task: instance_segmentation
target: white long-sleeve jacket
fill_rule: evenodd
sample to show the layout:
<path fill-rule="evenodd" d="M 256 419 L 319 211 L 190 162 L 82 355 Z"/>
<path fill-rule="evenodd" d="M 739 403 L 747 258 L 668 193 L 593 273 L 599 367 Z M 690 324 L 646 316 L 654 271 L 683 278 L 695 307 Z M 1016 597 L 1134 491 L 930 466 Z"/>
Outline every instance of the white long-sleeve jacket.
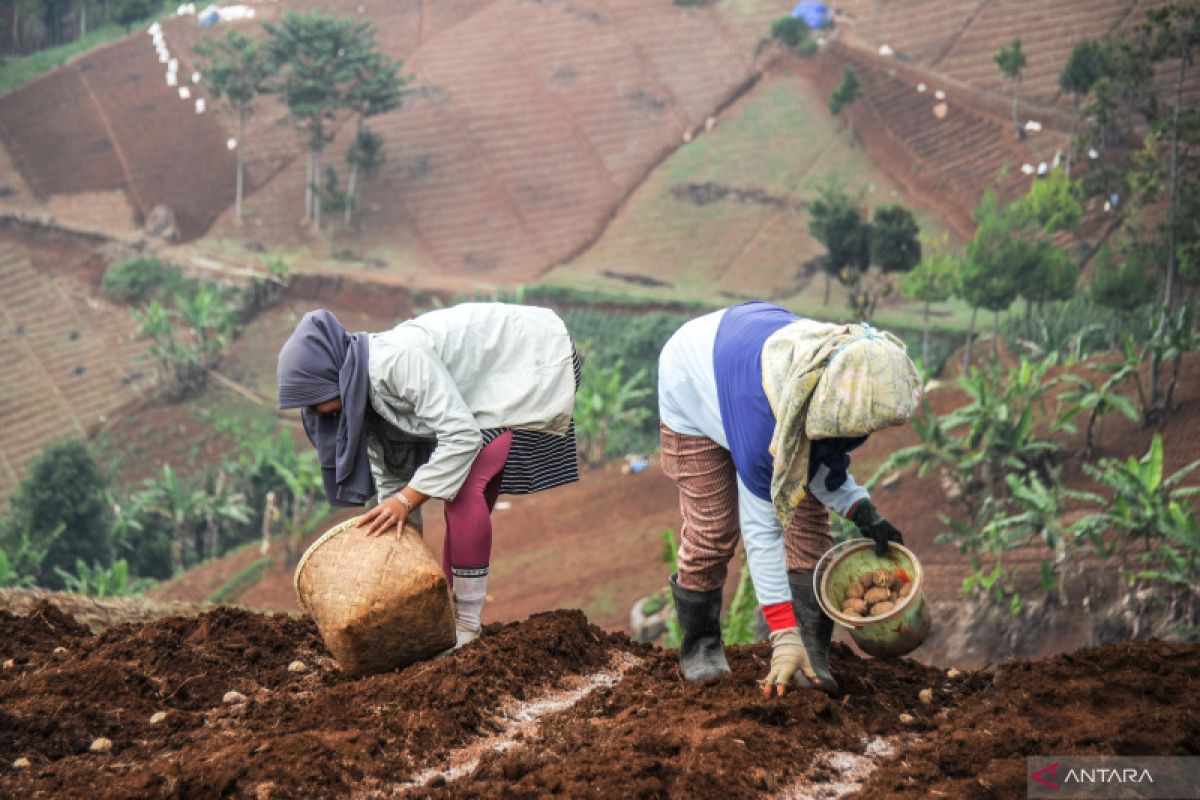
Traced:
<path fill-rule="evenodd" d="M 369 336 L 370 403 L 385 421 L 410 434 L 437 436 L 437 445 L 430 460 L 416 471 L 409 484 L 414 490 L 446 500 L 456 497 L 481 446 L 481 429 L 502 427 L 566 434 L 571 418 L 575 394 L 571 339 L 563 321 L 550 309 L 494 303 L 469 303 L 421 315 L 387 331 Z M 367 450 L 380 498 L 399 492 L 404 484 L 387 474 L 377 447 Z"/>

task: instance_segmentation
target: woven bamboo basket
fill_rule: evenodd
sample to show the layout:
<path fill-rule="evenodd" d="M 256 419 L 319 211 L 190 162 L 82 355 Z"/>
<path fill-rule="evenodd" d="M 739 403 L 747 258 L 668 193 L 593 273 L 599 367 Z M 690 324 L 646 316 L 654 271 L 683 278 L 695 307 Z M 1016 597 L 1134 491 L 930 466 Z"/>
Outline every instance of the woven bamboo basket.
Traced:
<path fill-rule="evenodd" d="M 393 533 L 372 537 L 359 529 L 357 516 L 327 531 L 304 553 L 295 571 L 294 583 L 299 604 L 313 617 L 329 651 L 347 675 L 357 676 L 393 670 L 432 656 L 455 645 L 454 613 L 448 583 L 417 528 L 407 525 L 398 539 Z"/>

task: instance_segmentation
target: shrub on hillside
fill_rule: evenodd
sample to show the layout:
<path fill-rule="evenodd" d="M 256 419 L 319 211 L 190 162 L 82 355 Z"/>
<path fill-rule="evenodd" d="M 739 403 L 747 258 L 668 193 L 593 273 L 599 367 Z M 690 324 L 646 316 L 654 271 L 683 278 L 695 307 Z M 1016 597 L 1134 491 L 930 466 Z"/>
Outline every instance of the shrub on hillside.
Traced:
<path fill-rule="evenodd" d="M 117 301 L 132 304 L 142 304 L 149 300 L 166 296 L 182 288 L 185 280 L 181 270 L 154 257 L 142 257 L 114 264 L 106 270 L 102 280 L 103 289 L 109 297 Z"/>
<path fill-rule="evenodd" d="M 117 23 L 128 30 L 138 23 L 149 18 L 163 7 L 162 0 L 119 0 L 113 9 L 112 18 Z"/>
<path fill-rule="evenodd" d="M 23 547 L 44 547 L 44 555 L 36 565 L 33 577 L 37 584 L 58 590 L 65 585 L 57 569 L 73 571 L 77 559 L 106 566 L 111 562 L 110 527 L 111 513 L 107 497 L 107 480 L 82 442 L 71 439 L 52 445 L 34 459 L 23 482 L 11 498 L 11 512 L 0 521 L 0 545 L 11 555 Z"/>
<path fill-rule="evenodd" d="M 770 34 L 772 39 L 781 43 L 800 55 L 809 55 L 815 51 L 817 46 L 811 37 L 809 28 L 803 19 L 787 16 L 776 19 L 771 25 Z"/>

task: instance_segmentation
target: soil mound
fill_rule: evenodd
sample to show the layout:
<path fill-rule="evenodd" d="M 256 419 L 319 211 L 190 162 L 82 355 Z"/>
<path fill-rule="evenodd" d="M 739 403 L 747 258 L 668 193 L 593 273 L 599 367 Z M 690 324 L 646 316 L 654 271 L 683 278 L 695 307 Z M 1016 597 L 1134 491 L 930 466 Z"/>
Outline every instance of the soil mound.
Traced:
<path fill-rule="evenodd" d="M 1026 797 L 1026 757 L 1061 755 L 1182 756 L 1200 753 L 1200 691 L 1195 684 L 1200 664 L 1200 647 L 1151 641 L 1116 644 L 1059 655 L 1040 661 L 1018 661 L 972 675 L 964 684 L 968 698 L 944 720 L 922 718 L 915 727 L 921 738 L 905 751 L 903 760 L 886 766 L 872 776 L 867 789 L 879 791 L 876 796 L 925 798 L 932 794 L 959 798 Z"/>
<path fill-rule="evenodd" d="M 48 652 L 59 646 L 64 646 L 78 639 L 89 635 L 88 629 L 47 601 L 40 601 L 26 616 L 19 616 L 0 609 L 0 640 L 5 643 L 4 648 L 14 654 L 15 663 L 26 664 L 30 655 Z"/>
<path fill-rule="evenodd" d="M 589 796 L 722 798 L 773 796 L 927 796 L 932 790 L 956 797 L 1023 797 L 1027 754 L 1182 754 L 1200 750 L 1194 675 L 1200 671 L 1200 646 L 1146 642 L 1116 645 L 954 676 L 909 660 L 887 663 L 863 659 L 835 644 L 832 664 L 844 690 L 838 699 L 799 689 L 781 700 L 763 701 L 756 685 L 770 659 L 767 645 L 730 648 L 731 675 L 711 688 L 684 684 L 673 652 L 642 646 L 591 625 L 579 611 L 554 611 L 518 623 L 488 626 L 482 639 L 447 657 L 355 681 L 344 678 L 324 650 L 310 620 L 229 609 L 114 628 L 95 636 L 50 605 L 23 617 L 0 613 L 0 660 L 14 659 L 0 674 L 0 796 L 179 797 L 494 797 Z M 97 736 L 112 740 L 109 753 L 88 750 Z M 930 703 L 917 699 L 930 688 Z"/>

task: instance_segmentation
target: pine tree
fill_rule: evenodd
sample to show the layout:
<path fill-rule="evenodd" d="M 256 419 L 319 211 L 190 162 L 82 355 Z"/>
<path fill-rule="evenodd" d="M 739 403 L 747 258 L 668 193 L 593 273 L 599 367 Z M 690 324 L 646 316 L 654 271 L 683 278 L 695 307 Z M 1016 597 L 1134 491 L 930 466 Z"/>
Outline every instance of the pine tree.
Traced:
<path fill-rule="evenodd" d="M 1093 40 L 1085 40 L 1075 45 L 1059 75 L 1059 86 L 1063 93 L 1072 95 L 1072 117 L 1069 142 L 1065 168 L 1066 178 L 1070 177 L 1075 148 L 1076 135 L 1080 104 L 1083 98 L 1088 95 L 1092 88 L 1109 70 L 1105 48 L 1099 43 Z"/>
<path fill-rule="evenodd" d="M 909 298 L 923 303 L 922 361 L 925 369 L 929 371 L 932 367 L 929 361 L 929 344 L 931 324 L 931 303 L 947 301 L 953 294 L 961 268 L 960 259 L 944 251 L 938 251 L 926 255 L 918 265 L 904 276 L 900 284 L 902 293 Z"/>
<path fill-rule="evenodd" d="M 828 106 L 830 113 L 836 116 L 864 96 L 860 80 L 855 71 L 848 66 L 843 68 L 842 81 L 831 95 Z M 851 144 L 855 141 L 854 137 L 853 122 L 851 115 L 847 111 L 846 122 Z"/>
<path fill-rule="evenodd" d="M 1019 89 L 1027 59 L 1022 49 L 1021 39 L 1017 37 L 1009 45 L 1001 48 L 993 57 L 1001 72 L 1013 82 L 1012 113 L 1014 128 L 1018 133 L 1021 129 L 1018 112 Z"/>
<path fill-rule="evenodd" d="M 399 108 L 408 91 L 406 87 L 412 77 L 401 75 L 402 62 L 396 62 L 377 52 L 373 29 L 369 29 L 367 38 L 359 43 L 369 52 L 356 66 L 354 77 L 346 92 L 345 104 L 356 116 L 355 138 L 347 152 L 349 171 L 346 195 L 345 224 L 350 225 L 352 209 L 356 206 L 357 183 L 360 172 L 369 175 L 381 165 L 384 159 L 382 138 L 365 127 L 366 120 Z"/>

